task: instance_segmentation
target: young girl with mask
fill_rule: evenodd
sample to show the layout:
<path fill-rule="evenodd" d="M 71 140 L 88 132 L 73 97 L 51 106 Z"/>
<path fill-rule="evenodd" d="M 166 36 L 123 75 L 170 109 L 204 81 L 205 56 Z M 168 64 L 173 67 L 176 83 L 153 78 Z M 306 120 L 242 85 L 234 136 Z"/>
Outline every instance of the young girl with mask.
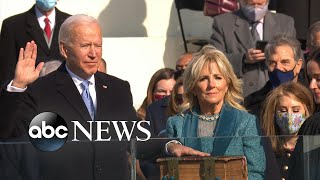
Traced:
<path fill-rule="evenodd" d="M 289 164 L 289 160 L 295 147 L 298 138 L 297 134 L 301 126 L 305 120 L 307 118 L 313 113 L 314 109 L 313 98 L 311 93 L 306 87 L 299 83 L 289 82 L 279 86 L 271 92 L 266 99 L 262 109 L 260 120 L 261 126 L 267 136 L 270 137 L 272 148 L 276 156 L 278 164 L 282 178 L 287 179 L 288 175 Z"/>

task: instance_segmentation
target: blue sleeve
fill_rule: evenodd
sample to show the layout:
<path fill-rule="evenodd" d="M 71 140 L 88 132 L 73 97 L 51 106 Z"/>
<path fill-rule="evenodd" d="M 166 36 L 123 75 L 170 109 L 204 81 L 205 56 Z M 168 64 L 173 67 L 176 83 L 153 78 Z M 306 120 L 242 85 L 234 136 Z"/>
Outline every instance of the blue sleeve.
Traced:
<path fill-rule="evenodd" d="M 255 116 L 249 116 L 248 122 L 245 126 L 245 129 L 243 135 L 243 147 L 244 155 L 245 155 L 247 159 L 248 171 L 248 175 L 249 179 L 257 180 L 261 179 L 262 180 L 264 179 L 264 174 L 266 166 L 265 152 L 264 151 L 261 138 L 259 135 L 258 128 L 257 120 Z"/>
<path fill-rule="evenodd" d="M 166 128 L 166 133 L 168 138 L 172 138 L 176 137 L 176 134 L 174 128 L 173 121 L 174 121 L 173 117 L 169 117 L 168 121 L 167 119 Z"/>

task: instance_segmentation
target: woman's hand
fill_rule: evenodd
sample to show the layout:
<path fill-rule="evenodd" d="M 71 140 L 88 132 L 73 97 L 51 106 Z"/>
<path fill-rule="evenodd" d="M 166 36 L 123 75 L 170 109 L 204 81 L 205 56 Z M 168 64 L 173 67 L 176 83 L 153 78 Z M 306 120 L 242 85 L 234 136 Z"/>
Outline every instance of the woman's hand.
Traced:
<path fill-rule="evenodd" d="M 167 149 L 170 154 L 174 156 L 180 157 L 181 156 L 187 155 L 202 156 L 210 156 L 210 154 L 195 150 L 189 147 L 181 145 L 181 144 L 174 143 L 170 143 L 167 145 Z"/>

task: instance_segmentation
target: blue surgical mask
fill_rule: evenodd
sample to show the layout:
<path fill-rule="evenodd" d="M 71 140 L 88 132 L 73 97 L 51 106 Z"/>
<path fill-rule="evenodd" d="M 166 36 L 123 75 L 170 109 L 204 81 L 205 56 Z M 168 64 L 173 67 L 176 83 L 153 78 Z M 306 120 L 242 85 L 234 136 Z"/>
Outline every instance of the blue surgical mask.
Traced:
<path fill-rule="evenodd" d="M 276 122 L 279 127 L 281 130 L 281 131 L 285 133 L 285 135 L 292 135 L 297 133 L 305 120 L 305 116 L 303 114 L 299 113 L 293 113 L 281 112 L 277 112 L 276 115 Z"/>
<path fill-rule="evenodd" d="M 42 10 L 44 11 L 48 11 L 52 9 L 56 6 L 57 2 L 57 0 L 36 0 L 36 6 Z"/>
<path fill-rule="evenodd" d="M 242 1 L 240 1 L 240 6 L 243 13 L 247 19 L 251 22 L 256 22 L 262 19 L 265 15 L 268 9 L 268 3 L 267 3 L 263 6 L 259 7 L 251 6 L 253 5 L 248 5 Z"/>
<path fill-rule="evenodd" d="M 270 72 L 268 72 L 270 82 L 271 82 L 273 88 L 275 88 L 284 83 L 291 81 L 295 78 L 293 70 L 295 69 L 295 67 L 290 71 L 285 72 L 278 70 L 280 69 L 274 69 L 274 71 Z"/>

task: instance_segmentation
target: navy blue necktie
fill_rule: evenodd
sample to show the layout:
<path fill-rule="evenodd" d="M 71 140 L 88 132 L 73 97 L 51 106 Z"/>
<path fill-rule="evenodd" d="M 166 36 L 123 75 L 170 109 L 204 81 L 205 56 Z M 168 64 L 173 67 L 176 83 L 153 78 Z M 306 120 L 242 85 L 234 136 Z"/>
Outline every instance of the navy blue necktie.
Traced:
<path fill-rule="evenodd" d="M 94 120 L 95 113 L 95 109 L 93 103 L 89 90 L 89 81 L 86 80 L 81 83 L 81 88 L 82 86 L 83 91 L 81 95 L 84 102 L 87 108 L 89 113 L 92 120 Z"/>

